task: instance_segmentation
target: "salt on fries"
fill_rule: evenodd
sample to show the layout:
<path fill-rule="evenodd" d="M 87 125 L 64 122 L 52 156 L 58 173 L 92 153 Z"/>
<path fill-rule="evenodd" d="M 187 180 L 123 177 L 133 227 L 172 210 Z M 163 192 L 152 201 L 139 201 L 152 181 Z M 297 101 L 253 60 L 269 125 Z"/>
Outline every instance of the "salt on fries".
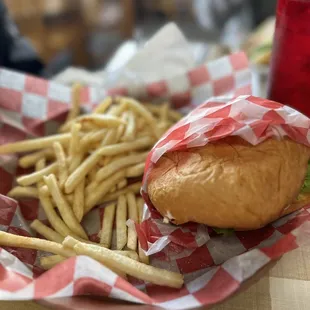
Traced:
<path fill-rule="evenodd" d="M 80 254 L 88 255 L 112 270 L 125 279 L 127 274 L 159 285 L 165 285 L 178 288 L 184 283 L 181 275 L 149 266 L 149 258 L 142 249 L 133 226 L 127 227 L 126 223 L 129 218 L 134 222 L 142 222 L 143 200 L 136 197 L 140 190 L 146 157 L 150 149 L 165 130 L 182 117 L 178 112 L 172 110 L 167 103 L 159 105 L 142 104 L 135 99 L 124 97 L 107 97 L 95 109 L 93 113 L 86 115 L 80 115 L 80 102 L 82 86 L 76 83 L 72 91 L 72 105 L 66 121 L 59 129 L 59 133 L 51 136 L 12 143 L 0 146 L 0 154 L 13 153 L 34 152 L 20 157 L 19 164 L 22 168 L 34 167 L 34 172 L 20 176 L 16 180 L 18 185 L 7 194 L 14 199 L 38 198 L 48 220 L 48 226 L 36 219 L 30 224 L 31 228 L 47 240 L 26 237 L 0 232 L 0 245 L 7 246 L 31 248 L 55 254 L 40 258 L 41 267 L 49 269 L 63 261 L 68 257 Z M 101 230 L 99 234 L 100 243 L 91 242 L 81 224 L 85 215 L 95 207 L 106 203 Z"/>

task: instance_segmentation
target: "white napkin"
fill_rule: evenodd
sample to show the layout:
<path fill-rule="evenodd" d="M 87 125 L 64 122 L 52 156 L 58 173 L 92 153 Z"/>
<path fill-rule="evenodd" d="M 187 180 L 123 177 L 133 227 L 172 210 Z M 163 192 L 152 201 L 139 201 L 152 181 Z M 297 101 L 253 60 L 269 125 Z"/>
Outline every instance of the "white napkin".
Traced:
<path fill-rule="evenodd" d="M 148 83 L 162 79 L 166 79 L 178 74 L 183 73 L 195 66 L 195 59 L 188 42 L 177 26 L 173 23 L 169 23 L 163 27 L 146 43 L 144 47 L 135 54 L 124 66 L 117 70 L 108 74 L 105 70 L 95 72 L 91 72 L 78 68 L 71 67 L 58 74 L 53 80 L 67 85 L 76 82 L 80 82 L 84 84 L 97 87 L 102 86 L 108 88 L 126 85 L 128 86 L 143 83 Z"/>

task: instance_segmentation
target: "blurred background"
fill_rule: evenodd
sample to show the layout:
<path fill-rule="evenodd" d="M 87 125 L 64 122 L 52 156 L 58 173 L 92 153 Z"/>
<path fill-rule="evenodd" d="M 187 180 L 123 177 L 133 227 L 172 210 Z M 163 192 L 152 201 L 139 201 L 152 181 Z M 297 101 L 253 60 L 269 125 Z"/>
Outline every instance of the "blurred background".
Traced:
<path fill-rule="evenodd" d="M 268 65 L 272 41 L 276 0 L 133 0 L 0 0 L 4 13 L 0 19 L 5 28 L 3 19 L 10 18 L 17 27 L 21 36 L 33 45 L 43 69 L 33 73 L 51 77 L 71 66 L 86 68 L 90 70 L 102 70 L 107 67 L 111 69 L 119 63 L 124 62 L 128 59 L 161 27 L 169 21 L 174 21 L 180 28 L 189 42 L 197 63 L 201 63 L 239 49 L 245 49 L 254 63 Z M 27 67 L 17 68 L 16 69 L 27 72 Z M 9 67 L 6 63 L 2 61 L 2 65 Z M 24 49 L 20 48 L 19 53 Z"/>

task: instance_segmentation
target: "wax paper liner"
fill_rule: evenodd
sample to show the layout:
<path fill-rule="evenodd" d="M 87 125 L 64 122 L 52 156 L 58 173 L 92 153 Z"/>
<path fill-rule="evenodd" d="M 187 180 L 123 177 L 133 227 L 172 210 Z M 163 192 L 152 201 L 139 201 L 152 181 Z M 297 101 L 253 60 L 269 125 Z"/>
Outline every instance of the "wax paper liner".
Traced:
<path fill-rule="evenodd" d="M 148 175 L 161 156 L 168 152 L 186 150 L 190 148 L 205 146 L 210 142 L 219 140 L 229 136 L 239 136 L 253 145 L 257 144 L 271 137 L 281 139 L 286 136 L 298 142 L 309 146 L 309 137 L 310 120 L 299 112 L 289 107 L 276 102 L 248 95 L 231 98 L 211 98 L 196 108 L 174 126 L 158 141 L 149 154 L 146 163 L 143 184 L 142 194 L 149 208 L 144 211 L 144 220 L 141 225 L 136 225 L 143 248 L 147 254 L 153 254 L 159 252 L 171 242 L 185 247 L 194 249 L 206 243 L 209 239 L 209 229 L 204 226 L 192 223 L 179 226 L 164 224 L 162 218 L 152 205 L 147 192 Z M 173 213 L 167 216 L 173 217 Z"/>
<path fill-rule="evenodd" d="M 128 282 L 120 278 L 111 271 L 88 257 L 82 256 L 71 258 L 43 274 L 38 264 L 38 257 L 47 254 L 27 249 L 2 248 L 0 252 L 0 299 L 15 300 L 49 298 L 88 294 L 108 296 L 124 300 L 150 304 L 172 309 L 183 309 L 213 304 L 223 300 L 235 292 L 245 280 L 253 275 L 268 262 L 297 247 L 309 239 L 309 212 L 304 208 L 299 214 L 290 215 L 259 231 L 240 233 L 226 237 L 213 237 L 205 244 L 207 240 L 201 241 L 201 246 L 185 247 L 191 242 L 192 236 L 191 231 L 197 229 L 189 224 L 180 229 L 188 232 L 181 243 L 172 242 L 162 251 L 151 256 L 152 265 L 183 272 L 186 284 L 179 290 L 161 287 L 130 278 Z M 28 136 L 52 134 L 64 118 L 71 101 L 70 88 L 47 81 L 1 69 L 0 74 L 0 144 L 20 140 Z M 245 56 L 241 53 L 229 56 L 174 77 L 167 81 L 159 81 L 150 85 L 141 85 L 134 89 L 119 88 L 110 90 L 85 88 L 83 92 L 84 108 L 90 110 L 94 105 L 108 94 L 121 94 L 132 95 L 149 100 L 170 99 L 176 107 L 186 111 L 214 95 L 234 95 L 250 93 L 250 77 Z M 18 156 L 14 155 L 0 155 L 0 226 L 1 230 L 20 235 L 36 235 L 29 229 L 29 223 L 37 218 L 45 222 L 45 216 L 37 200 L 21 200 L 19 203 L 5 196 L 15 182 L 15 176 L 28 172 L 16 166 Z M 97 240 L 103 213 L 103 208 L 97 208 L 88 214 L 82 223 L 92 240 Z M 202 234 L 205 228 L 201 226 Z M 177 232 L 174 239 L 178 239 Z"/>

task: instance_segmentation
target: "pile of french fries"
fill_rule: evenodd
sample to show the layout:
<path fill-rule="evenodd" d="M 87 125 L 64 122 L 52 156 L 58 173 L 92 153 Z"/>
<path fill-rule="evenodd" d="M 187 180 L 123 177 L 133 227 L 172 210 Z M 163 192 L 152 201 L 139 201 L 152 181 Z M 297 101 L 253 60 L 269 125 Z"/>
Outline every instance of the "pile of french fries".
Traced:
<path fill-rule="evenodd" d="M 60 128 L 58 134 L 4 145 L 0 145 L 0 154 L 13 153 L 34 152 L 19 158 L 19 165 L 24 168 L 35 167 L 35 172 L 17 177 L 17 185 L 7 195 L 15 199 L 26 198 L 38 198 L 49 222 L 50 228 L 37 219 L 31 223 L 31 228 L 48 240 L 31 238 L 0 232 L 0 245 L 18 247 L 31 248 L 48 252 L 55 255 L 42 257 L 40 262 L 43 268 L 49 269 L 69 257 L 79 254 L 88 255 L 114 271 L 122 277 L 129 275 L 152 283 L 174 287 L 181 287 L 184 279 L 180 274 L 159 269 L 148 265 L 150 261 L 139 245 L 135 229 L 126 225 L 128 218 L 136 222 L 142 221 L 143 201 L 139 194 L 145 161 L 148 152 L 161 135 L 182 116 L 171 109 L 168 104 L 157 105 L 143 104 L 134 99 L 125 97 L 108 97 L 96 107 L 92 114 L 80 115 L 80 85 L 74 85 L 72 89 L 72 106 L 66 121 Z M 84 216 L 95 207 L 106 203 L 100 236 L 100 243 L 91 242 L 81 224 Z M 116 244 L 112 246 L 113 227 L 115 223 Z"/>

